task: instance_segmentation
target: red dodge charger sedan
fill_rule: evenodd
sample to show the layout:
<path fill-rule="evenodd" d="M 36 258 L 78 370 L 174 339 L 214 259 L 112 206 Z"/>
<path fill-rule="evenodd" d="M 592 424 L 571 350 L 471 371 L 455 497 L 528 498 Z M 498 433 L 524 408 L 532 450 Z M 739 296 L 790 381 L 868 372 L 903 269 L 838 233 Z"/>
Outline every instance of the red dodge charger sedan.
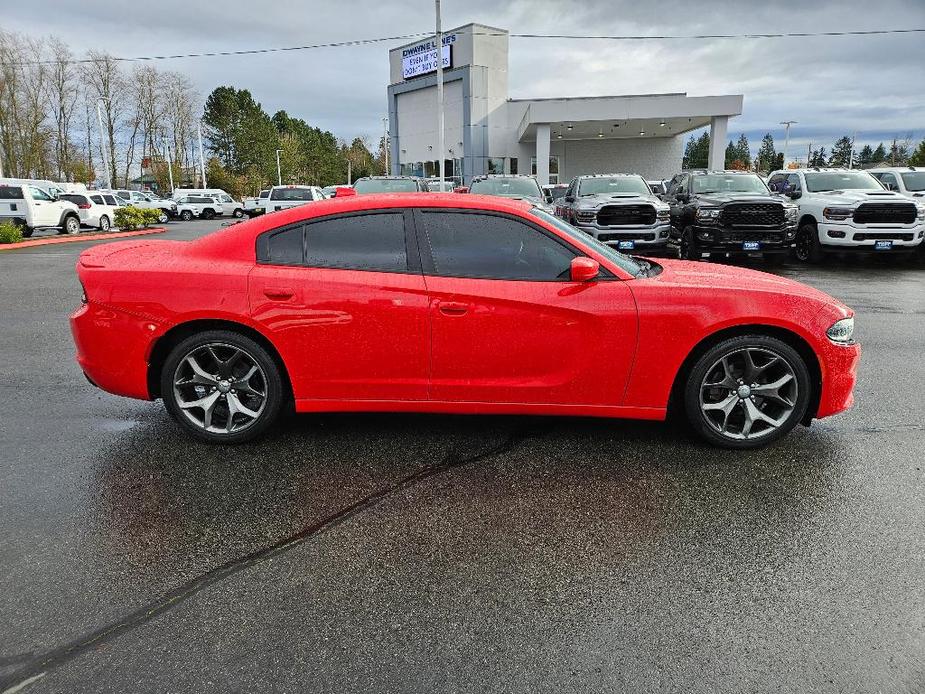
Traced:
<path fill-rule="evenodd" d="M 218 231 L 194 241 L 125 241 L 98 246 L 83 252 L 76 267 L 85 295 L 71 322 L 79 364 L 92 384 L 112 393 L 142 399 L 162 398 L 170 413 L 189 434 L 211 442 L 242 442 L 265 431 L 285 407 L 301 412 L 358 411 L 555 414 L 664 420 L 669 411 L 683 412 L 695 431 L 712 444 L 748 449 L 773 442 L 799 423 L 841 412 L 850 406 L 860 348 L 853 340 L 853 312 L 834 298 L 803 284 L 747 269 L 672 260 L 654 261 L 623 255 L 529 203 L 481 196 L 424 193 L 341 197 L 274 213 Z"/>

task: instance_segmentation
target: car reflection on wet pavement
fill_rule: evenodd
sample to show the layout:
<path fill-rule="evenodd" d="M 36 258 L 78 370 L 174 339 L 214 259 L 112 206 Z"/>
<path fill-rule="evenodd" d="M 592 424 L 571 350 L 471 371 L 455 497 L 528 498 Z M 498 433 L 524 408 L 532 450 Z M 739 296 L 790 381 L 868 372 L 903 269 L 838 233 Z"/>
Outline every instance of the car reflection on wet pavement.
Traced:
<path fill-rule="evenodd" d="M 858 310 L 858 336 L 864 346 L 855 410 L 797 431 L 770 449 L 748 454 L 707 448 L 666 424 L 580 419 L 382 415 L 295 416 L 259 442 L 237 447 L 206 446 L 185 438 L 156 403 L 138 403 L 98 392 L 79 377 L 65 319 L 79 297 L 72 264 L 83 243 L 71 249 L 0 255 L 0 288 L 10 297 L 2 311 L 0 390 L 4 402 L 0 435 L 0 692 L 28 681 L 25 691 L 377 690 L 585 691 L 589 690 L 818 691 L 914 691 L 925 686 L 925 513 L 922 462 L 925 458 L 925 364 L 925 270 L 901 263 L 834 262 L 818 269 L 788 264 L 778 271 L 828 291 Z M 191 238 L 211 227 L 206 222 L 173 225 L 166 237 Z"/>

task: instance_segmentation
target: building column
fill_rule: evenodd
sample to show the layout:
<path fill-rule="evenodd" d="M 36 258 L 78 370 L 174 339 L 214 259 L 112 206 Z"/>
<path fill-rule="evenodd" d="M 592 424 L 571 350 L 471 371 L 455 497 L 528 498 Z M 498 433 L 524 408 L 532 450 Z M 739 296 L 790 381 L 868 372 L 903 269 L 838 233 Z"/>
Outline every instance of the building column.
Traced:
<path fill-rule="evenodd" d="M 536 144 L 537 180 L 540 185 L 547 185 L 549 181 L 550 136 L 550 124 L 546 123 L 536 124 Z"/>
<path fill-rule="evenodd" d="M 721 170 L 725 169 L 725 152 L 727 144 L 727 136 L 728 116 L 714 116 L 711 120 L 710 140 L 708 160 L 708 169 L 713 170 Z"/>

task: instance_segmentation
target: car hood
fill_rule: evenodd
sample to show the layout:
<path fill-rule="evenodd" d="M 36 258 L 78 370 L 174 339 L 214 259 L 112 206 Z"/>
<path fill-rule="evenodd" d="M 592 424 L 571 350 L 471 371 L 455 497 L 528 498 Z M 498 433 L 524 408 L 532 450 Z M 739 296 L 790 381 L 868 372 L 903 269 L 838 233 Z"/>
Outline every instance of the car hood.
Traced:
<path fill-rule="evenodd" d="M 875 202 L 879 203 L 884 202 L 888 203 L 893 202 L 909 202 L 908 198 L 896 192 L 883 190 L 884 191 L 846 190 L 837 190 L 835 191 L 822 191 L 815 193 L 809 193 L 813 198 L 818 200 L 823 199 L 827 202 L 834 204 L 851 205 L 859 204 L 865 202 Z"/>
<path fill-rule="evenodd" d="M 703 193 L 695 195 L 695 199 L 699 200 L 705 203 L 715 205 L 723 205 L 727 203 L 736 202 L 783 203 L 784 201 L 781 197 L 768 194 L 736 192 L 725 192 L 723 193 Z"/>
<path fill-rule="evenodd" d="M 651 204 L 657 208 L 661 208 L 668 209 L 668 205 L 654 195 L 643 195 L 631 193 L 610 193 L 606 194 L 600 194 L 579 198 L 579 209 L 596 210 L 606 205 L 614 205 Z"/>
<path fill-rule="evenodd" d="M 656 261 L 664 270 L 649 280 L 676 285 L 680 288 L 685 287 L 705 292 L 728 290 L 739 292 L 761 292 L 803 297 L 834 305 L 840 308 L 847 317 L 851 311 L 842 303 L 824 292 L 803 283 L 775 275 L 745 268 L 712 263 L 666 259 L 657 259 Z"/>

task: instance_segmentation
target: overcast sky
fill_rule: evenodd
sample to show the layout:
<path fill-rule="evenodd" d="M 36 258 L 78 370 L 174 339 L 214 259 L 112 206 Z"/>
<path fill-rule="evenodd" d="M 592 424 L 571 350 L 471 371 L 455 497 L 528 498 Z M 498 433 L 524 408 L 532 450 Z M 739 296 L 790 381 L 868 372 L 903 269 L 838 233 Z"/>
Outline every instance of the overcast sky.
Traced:
<path fill-rule="evenodd" d="M 783 146 L 782 120 L 797 120 L 791 135 L 792 157 L 810 141 L 828 147 L 841 134 L 856 132 L 859 145 L 909 136 L 917 141 L 925 137 L 925 33 L 892 36 L 623 42 L 510 39 L 510 91 L 513 98 L 679 92 L 697 95 L 744 93 L 744 113 L 729 123 L 730 138 L 746 131 L 755 150 L 762 133 L 771 131 Z M 75 53 L 94 47 L 125 56 L 289 46 L 399 35 L 433 30 L 433 5 L 428 0 L 323 2 L 228 0 L 218 3 L 195 3 L 166 0 L 145 4 L 101 0 L 4 2 L 1 28 L 35 36 L 54 34 L 69 40 Z M 925 27 L 925 0 L 816 0 L 812 2 L 671 0 L 633 1 L 443 0 L 444 29 L 475 21 L 521 33 L 601 34 L 710 34 L 859 30 Z M 220 84 L 249 89 L 271 114 L 280 108 L 347 139 L 360 135 L 377 138 L 386 109 L 389 48 L 406 42 L 396 41 L 381 44 L 251 56 L 178 59 L 158 62 L 159 67 L 185 72 L 204 96 Z"/>

